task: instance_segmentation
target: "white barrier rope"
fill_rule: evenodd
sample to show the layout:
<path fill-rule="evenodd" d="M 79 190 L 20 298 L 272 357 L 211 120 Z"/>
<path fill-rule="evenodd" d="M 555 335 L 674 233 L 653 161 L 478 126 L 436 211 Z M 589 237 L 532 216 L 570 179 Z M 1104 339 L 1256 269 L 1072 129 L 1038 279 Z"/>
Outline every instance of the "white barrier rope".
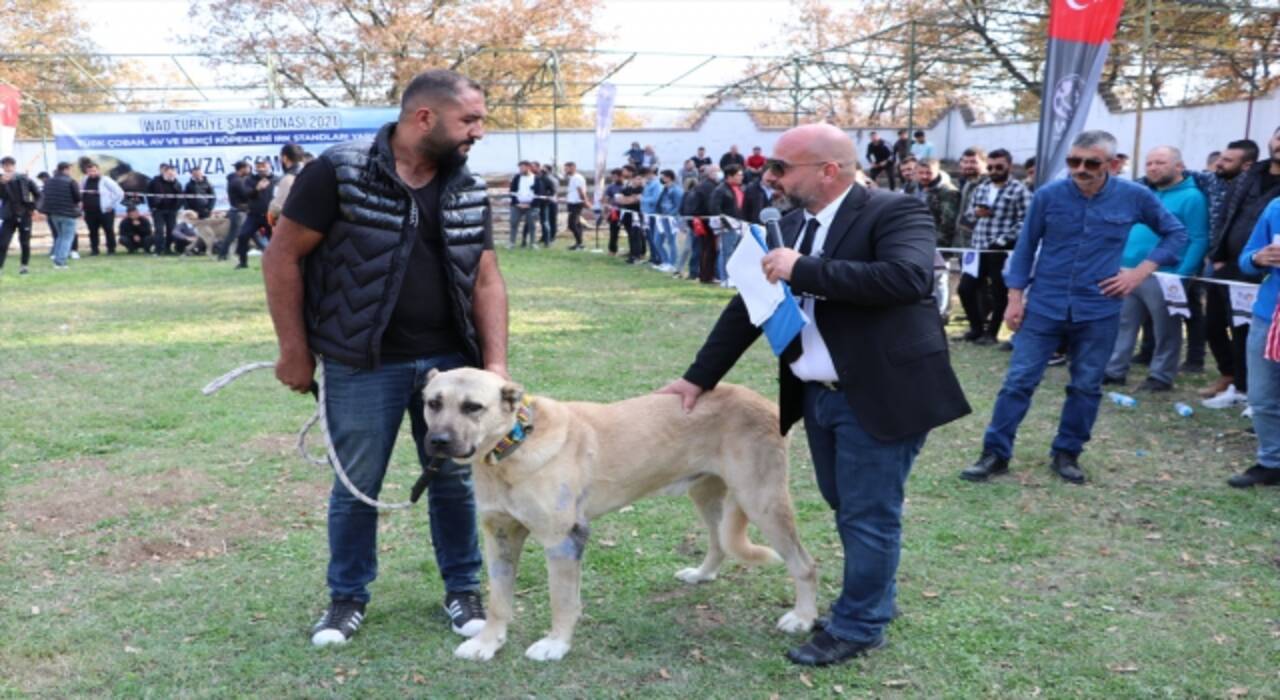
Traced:
<path fill-rule="evenodd" d="M 364 494 L 350 479 L 342 465 L 332 441 L 328 425 L 325 398 L 325 386 L 322 357 L 316 356 L 316 363 L 319 373 L 316 380 L 317 396 L 317 409 L 304 424 L 297 435 L 296 448 L 300 456 L 307 462 L 322 466 L 328 463 L 341 483 L 355 498 L 372 507 L 383 510 L 400 510 L 410 507 L 413 502 L 387 503 Z M 212 381 L 201 390 L 205 396 L 210 396 L 242 376 L 253 371 L 275 367 L 275 362 L 261 361 L 241 366 Z M 313 457 L 306 448 L 306 436 L 317 423 L 321 424 L 326 450 L 326 458 Z"/>

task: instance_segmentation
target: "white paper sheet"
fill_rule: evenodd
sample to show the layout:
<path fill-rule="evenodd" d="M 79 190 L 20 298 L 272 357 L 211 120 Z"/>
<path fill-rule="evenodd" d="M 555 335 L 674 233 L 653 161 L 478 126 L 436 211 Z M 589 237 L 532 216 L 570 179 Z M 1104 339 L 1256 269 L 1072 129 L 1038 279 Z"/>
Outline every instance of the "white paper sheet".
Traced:
<path fill-rule="evenodd" d="M 745 302 L 751 323 L 759 327 L 771 316 L 784 299 L 784 292 L 779 284 L 768 282 L 762 268 L 762 260 L 766 252 L 753 235 L 744 236 L 726 264 L 729 281 L 735 286 Z"/>

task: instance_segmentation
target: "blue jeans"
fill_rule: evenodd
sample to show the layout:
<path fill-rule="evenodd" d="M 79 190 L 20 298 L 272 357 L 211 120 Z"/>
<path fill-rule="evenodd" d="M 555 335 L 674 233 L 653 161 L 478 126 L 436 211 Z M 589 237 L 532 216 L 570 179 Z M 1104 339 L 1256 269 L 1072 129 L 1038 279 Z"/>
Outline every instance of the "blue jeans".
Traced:
<path fill-rule="evenodd" d="M 65 266 L 75 234 L 76 218 L 56 215 L 50 215 L 49 220 L 51 225 L 56 234 L 53 249 L 54 265 L 59 266 Z"/>
<path fill-rule="evenodd" d="M 1045 372 L 1048 362 L 1062 341 L 1067 341 L 1070 378 L 1060 418 L 1058 432 L 1052 443 L 1052 451 L 1078 456 L 1090 438 L 1092 426 L 1097 416 L 1105 367 L 1115 343 L 1119 325 L 1119 315 L 1085 322 L 1058 321 L 1036 313 L 1027 313 L 1012 342 L 1014 347 L 1005 379 L 996 401 L 991 421 L 984 436 L 983 452 L 1010 459 L 1017 430 L 1030 406 L 1032 397 Z"/>
<path fill-rule="evenodd" d="M 665 218 L 660 221 L 657 237 L 657 246 L 661 264 L 676 266 L 678 255 L 677 237 L 678 221 L 670 218 Z"/>
<path fill-rule="evenodd" d="M 689 279 L 696 280 L 699 278 L 700 270 L 700 261 L 703 243 L 701 237 L 697 236 L 690 230 L 689 235 L 689 240 L 690 256 L 688 266 Z"/>
<path fill-rule="evenodd" d="M 328 358 L 323 362 L 329 430 L 338 456 L 353 483 L 367 495 L 377 498 L 404 414 L 408 410 L 419 460 L 424 465 L 430 462 L 424 450 L 426 428 L 422 391 L 431 368 L 449 369 L 464 365 L 463 357 L 456 354 L 404 362 L 388 362 L 376 370 L 357 369 Z M 428 487 L 430 526 L 437 565 L 448 592 L 479 590 L 479 573 L 482 562 L 478 544 L 475 500 L 469 467 L 446 461 Z M 377 510 L 356 499 L 336 478 L 330 496 L 328 523 L 330 553 L 327 580 L 333 599 L 369 600 L 368 584 L 377 576 Z"/>
<path fill-rule="evenodd" d="M 1249 378 L 1248 391 L 1249 405 L 1252 409 L 1252 420 L 1258 441 L 1257 463 L 1263 467 L 1280 468 L 1280 363 L 1269 361 L 1263 357 L 1266 340 L 1271 324 L 1270 319 L 1262 319 L 1254 314 L 1247 342 L 1247 358 Z"/>
<path fill-rule="evenodd" d="M 887 443 L 872 437 L 862 428 L 843 394 L 812 383 L 805 385 L 804 421 L 819 490 L 835 513 L 836 526 L 843 545 L 844 562 L 842 592 L 832 607 L 828 632 L 837 638 L 857 642 L 870 642 L 880 638 L 893 613 L 896 592 L 895 577 L 900 557 L 902 508 L 907 478 L 914 460 L 924 443 L 927 433 Z"/>
<path fill-rule="evenodd" d="M 726 268 L 727 262 L 732 255 L 741 239 L 741 235 L 739 230 L 726 228 L 721 230 L 719 238 L 719 246 L 717 264 L 717 274 L 720 280 L 728 280 Z"/>

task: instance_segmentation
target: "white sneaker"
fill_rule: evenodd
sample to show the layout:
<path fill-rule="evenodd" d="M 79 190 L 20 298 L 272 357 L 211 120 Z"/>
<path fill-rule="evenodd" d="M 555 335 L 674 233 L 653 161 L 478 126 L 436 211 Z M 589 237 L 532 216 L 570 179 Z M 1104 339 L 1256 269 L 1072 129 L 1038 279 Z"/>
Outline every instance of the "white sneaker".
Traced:
<path fill-rule="evenodd" d="M 75 260 L 79 260 L 80 258 L 78 252 L 73 250 L 74 251 L 70 251 L 69 258 Z"/>
<path fill-rule="evenodd" d="M 1241 418 L 1252 418 L 1253 413 L 1251 405 L 1246 404 L 1246 408 L 1244 410 L 1241 414 Z"/>
<path fill-rule="evenodd" d="M 256 249 L 252 249 L 248 251 L 247 257 L 259 257 L 263 255 L 262 251 Z"/>
<path fill-rule="evenodd" d="M 1247 397 L 1235 389 L 1234 385 L 1229 385 L 1225 390 L 1214 396 L 1201 402 L 1204 407 L 1212 409 L 1223 409 L 1247 402 Z"/>

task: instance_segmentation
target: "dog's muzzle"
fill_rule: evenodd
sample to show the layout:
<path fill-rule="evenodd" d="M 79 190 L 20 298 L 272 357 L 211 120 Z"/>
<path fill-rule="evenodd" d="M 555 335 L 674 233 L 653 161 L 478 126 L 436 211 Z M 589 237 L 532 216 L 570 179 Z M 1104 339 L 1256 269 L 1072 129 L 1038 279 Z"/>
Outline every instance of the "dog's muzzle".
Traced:
<path fill-rule="evenodd" d="M 463 453 L 462 446 L 457 444 L 452 433 L 443 431 L 435 433 L 429 433 L 427 437 L 427 451 L 432 456 L 456 459 L 468 459 L 475 454 L 476 448 L 472 445 Z"/>

